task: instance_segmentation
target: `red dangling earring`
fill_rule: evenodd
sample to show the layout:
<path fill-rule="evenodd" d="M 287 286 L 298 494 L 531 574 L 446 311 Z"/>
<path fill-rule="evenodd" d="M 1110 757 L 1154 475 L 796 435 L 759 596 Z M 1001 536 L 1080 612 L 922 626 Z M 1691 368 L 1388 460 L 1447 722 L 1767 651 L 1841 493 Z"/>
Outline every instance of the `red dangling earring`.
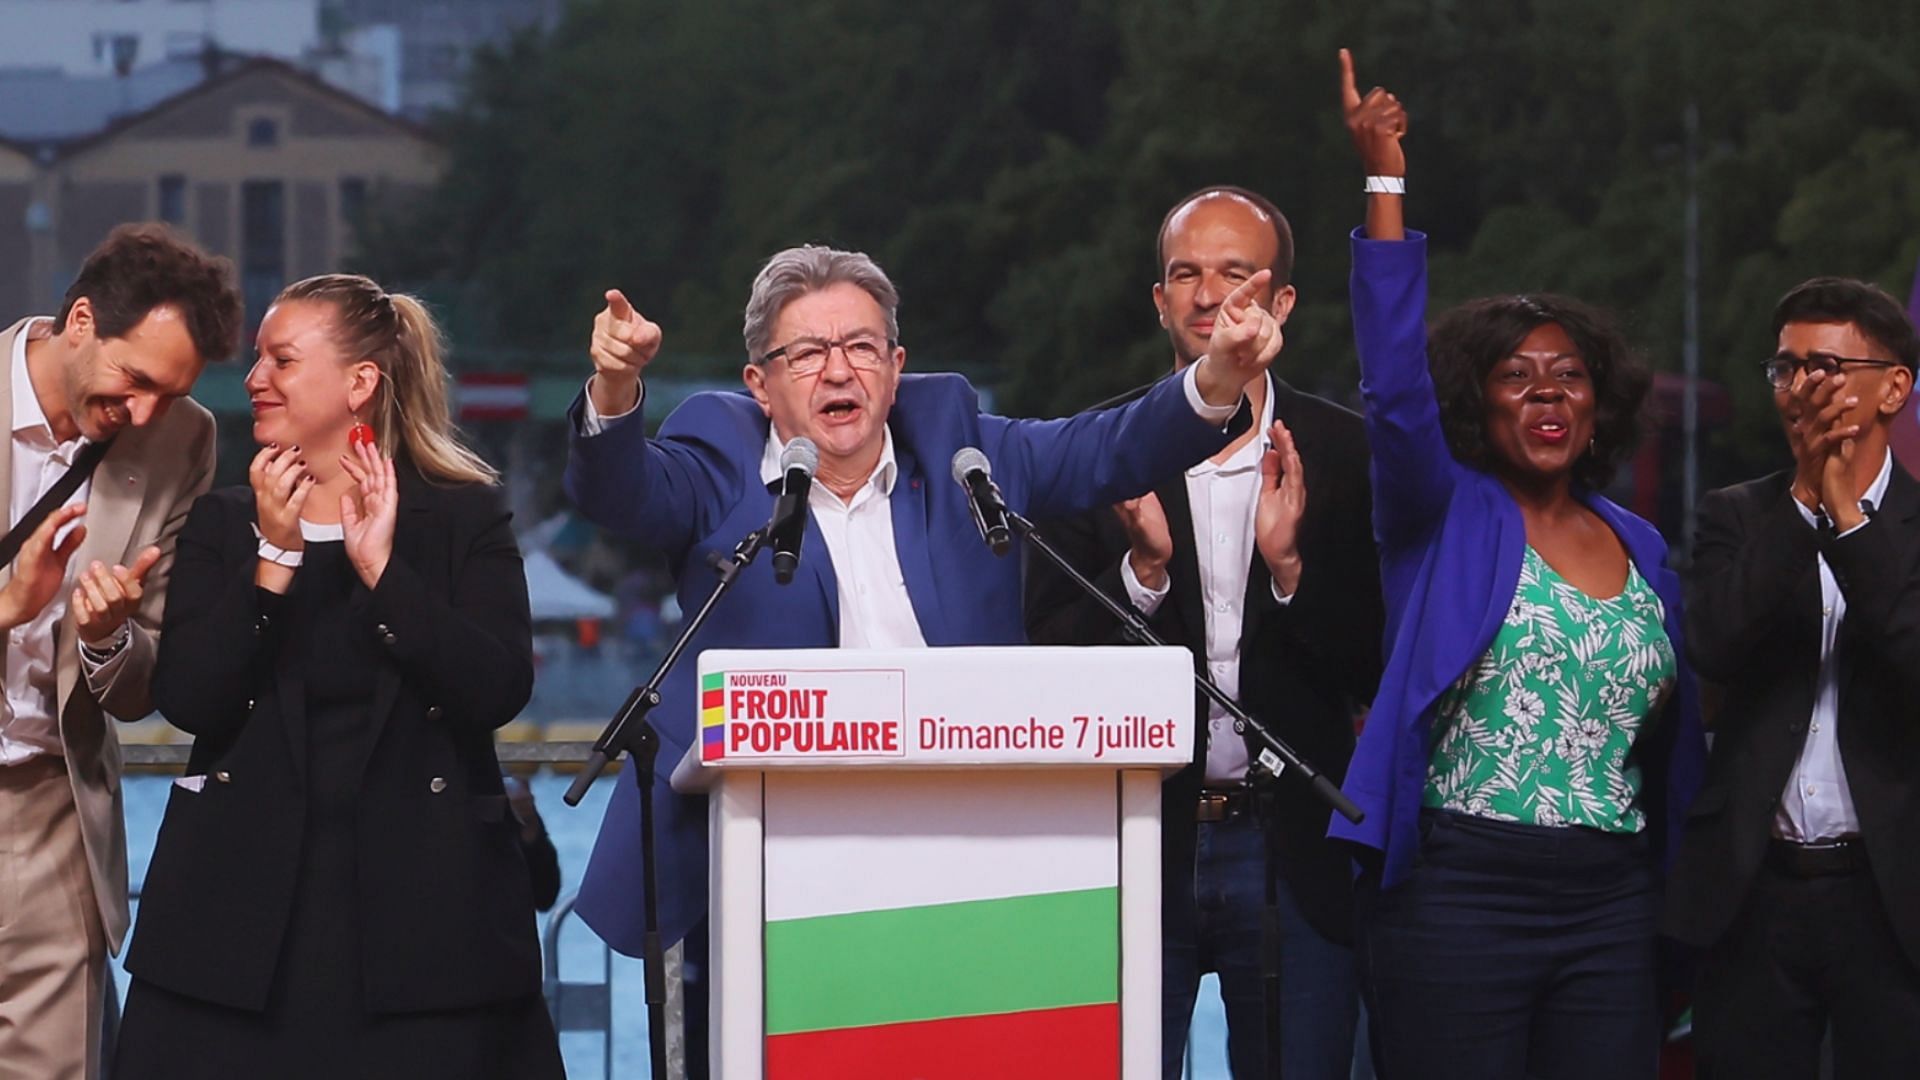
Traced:
<path fill-rule="evenodd" d="M 356 449 L 361 446 L 375 446 L 377 442 L 377 437 L 372 427 L 359 419 L 356 414 L 355 422 L 349 431 L 348 436 L 350 447 Z"/>

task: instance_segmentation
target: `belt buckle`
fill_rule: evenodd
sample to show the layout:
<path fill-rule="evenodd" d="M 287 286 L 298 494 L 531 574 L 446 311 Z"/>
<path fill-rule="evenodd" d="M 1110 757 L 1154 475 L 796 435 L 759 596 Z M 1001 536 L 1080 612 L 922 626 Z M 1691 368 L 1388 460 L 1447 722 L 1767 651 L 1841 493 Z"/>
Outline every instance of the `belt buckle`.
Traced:
<path fill-rule="evenodd" d="M 1204 790 L 1200 793 L 1196 809 L 1196 821 L 1203 823 L 1217 823 L 1231 820 L 1246 809 L 1250 792 L 1245 787 L 1227 790 Z"/>
<path fill-rule="evenodd" d="M 1805 843 L 1775 838 L 1770 846 L 1770 855 L 1775 866 L 1789 876 L 1805 878 L 1856 873 L 1866 869 L 1867 860 L 1864 846 L 1857 836 L 1846 836 Z"/>

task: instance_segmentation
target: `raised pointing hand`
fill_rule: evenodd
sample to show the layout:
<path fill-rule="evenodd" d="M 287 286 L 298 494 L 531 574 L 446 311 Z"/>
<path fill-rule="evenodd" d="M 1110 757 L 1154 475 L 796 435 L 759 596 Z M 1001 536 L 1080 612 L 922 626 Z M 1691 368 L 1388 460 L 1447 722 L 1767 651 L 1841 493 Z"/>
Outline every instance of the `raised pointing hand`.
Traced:
<path fill-rule="evenodd" d="M 1353 58 L 1350 50 L 1342 48 L 1339 53 L 1341 69 L 1341 102 L 1344 121 L 1369 175 L 1405 176 L 1406 162 L 1400 142 L 1407 131 L 1407 113 L 1397 98 L 1383 88 L 1375 86 L 1363 97 L 1358 91 Z"/>
<path fill-rule="evenodd" d="M 1279 316 L 1255 298 L 1271 281 L 1271 270 L 1261 269 L 1239 285 L 1222 301 L 1216 312 L 1214 329 L 1209 339 L 1207 352 L 1194 374 L 1203 399 L 1213 405 L 1226 405 L 1238 397 L 1247 382 L 1265 371 L 1284 344 Z"/>
<path fill-rule="evenodd" d="M 595 317 L 590 353 L 596 371 L 588 389 L 595 408 L 601 415 L 620 415 L 632 409 L 639 399 L 638 383 L 643 370 L 658 352 L 663 338 L 661 328 L 638 312 L 619 289 L 609 289 L 605 295 L 607 306 Z"/>

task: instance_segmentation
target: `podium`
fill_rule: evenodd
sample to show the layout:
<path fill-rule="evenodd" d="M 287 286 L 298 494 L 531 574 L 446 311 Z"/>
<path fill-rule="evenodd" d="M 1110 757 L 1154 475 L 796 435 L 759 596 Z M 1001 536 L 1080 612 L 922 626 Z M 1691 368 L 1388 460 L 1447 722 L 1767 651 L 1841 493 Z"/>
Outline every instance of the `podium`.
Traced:
<path fill-rule="evenodd" d="M 674 788 L 710 794 L 711 1044 L 713 1075 L 730 1080 L 1148 1079 L 1160 1075 L 1160 783 L 1164 773 L 1192 761 L 1194 701 L 1190 653 L 1178 648 L 969 647 L 908 650 L 710 650 L 699 657 L 699 739 L 673 773 Z"/>

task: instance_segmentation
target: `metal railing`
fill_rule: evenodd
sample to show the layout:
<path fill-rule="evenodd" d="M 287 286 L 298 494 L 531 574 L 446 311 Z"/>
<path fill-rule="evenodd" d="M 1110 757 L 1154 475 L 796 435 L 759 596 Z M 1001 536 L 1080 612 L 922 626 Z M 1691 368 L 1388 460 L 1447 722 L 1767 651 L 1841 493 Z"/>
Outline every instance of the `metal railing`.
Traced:
<path fill-rule="evenodd" d="M 502 765 L 522 764 L 579 765 L 587 760 L 593 745 L 592 741 L 532 741 L 528 742 L 495 742 L 496 756 Z M 159 771 L 171 768 L 183 768 L 187 763 L 191 745 L 186 743 L 140 744 L 121 744 L 123 764 L 130 769 Z M 619 762 L 608 766 L 610 771 L 620 768 Z"/>
<path fill-rule="evenodd" d="M 613 1073 L 612 993 L 613 971 L 611 950 L 596 938 L 600 960 L 600 980 L 596 982 L 563 981 L 560 974 L 559 942 L 562 929 L 572 915 L 579 894 L 571 893 L 559 899 L 550 911 L 542 934 L 543 992 L 557 1033 L 598 1031 L 602 1034 L 603 1076 L 611 1079 Z"/>

